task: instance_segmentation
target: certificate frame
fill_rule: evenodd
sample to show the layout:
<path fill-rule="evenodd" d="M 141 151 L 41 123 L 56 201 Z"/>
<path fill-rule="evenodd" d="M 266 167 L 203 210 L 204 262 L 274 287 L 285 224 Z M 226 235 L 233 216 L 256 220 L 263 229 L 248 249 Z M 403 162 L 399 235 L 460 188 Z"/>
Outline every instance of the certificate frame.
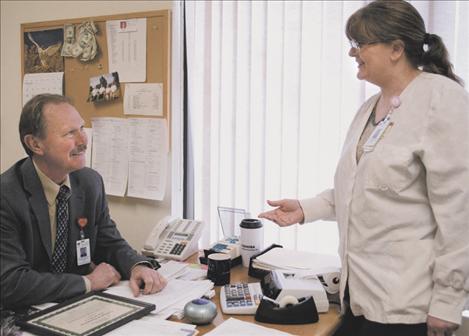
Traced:
<path fill-rule="evenodd" d="M 32 314 L 21 320 L 17 321 L 18 325 L 25 330 L 30 331 L 38 335 L 71 336 L 100 336 L 129 322 L 146 315 L 156 308 L 156 305 L 106 293 L 98 292 L 91 292 L 69 300 L 68 300 L 49 308 Z"/>

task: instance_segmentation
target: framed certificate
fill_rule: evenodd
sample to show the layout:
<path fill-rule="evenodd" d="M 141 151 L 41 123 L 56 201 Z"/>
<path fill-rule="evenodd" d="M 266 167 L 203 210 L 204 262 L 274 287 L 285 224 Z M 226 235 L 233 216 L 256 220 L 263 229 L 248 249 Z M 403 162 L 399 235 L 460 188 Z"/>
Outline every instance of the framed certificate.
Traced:
<path fill-rule="evenodd" d="M 134 319 L 140 318 L 155 309 L 155 305 L 101 292 L 92 292 L 64 302 L 49 308 L 33 314 L 24 319 L 17 322 L 23 329 L 28 330 L 39 335 L 82 336 L 96 336 L 105 334 L 111 330 L 123 325 Z"/>

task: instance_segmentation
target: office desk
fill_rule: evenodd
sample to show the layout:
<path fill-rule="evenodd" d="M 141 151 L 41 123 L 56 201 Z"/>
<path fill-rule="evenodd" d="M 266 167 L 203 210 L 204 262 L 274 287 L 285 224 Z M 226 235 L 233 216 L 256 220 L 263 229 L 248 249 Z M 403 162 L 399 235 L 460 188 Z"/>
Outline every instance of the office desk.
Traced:
<path fill-rule="evenodd" d="M 254 320 L 254 315 L 227 315 L 222 313 L 219 296 L 220 294 L 220 286 L 216 286 L 215 289 L 216 292 L 215 296 L 212 300 L 217 306 L 218 313 L 214 320 L 210 324 L 203 326 L 198 326 L 197 329 L 200 333 L 197 335 L 202 335 L 213 329 L 224 321 L 232 317 L 248 322 L 252 322 L 266 327 L 276 329 L 296 335 L 303 335 L 326 336 L 332 335 L 339 322 L 339 307 L 335 305 L 331 305 L 328 313 L 323 313 L 319 314 L 319 320 L 317 323 L 313 323 L 300 325 L 285 325 L 261 323 Z M 240 282 L 258 282 L 258 279 L 248 276 L 248 269 L 239 265 L 232 268 L 230 277 L 231 283 Z M 195 254 L 186 261 L 198 264 L 198 256 Z M 182 322 L 191 323 L 184 319 Z"/>

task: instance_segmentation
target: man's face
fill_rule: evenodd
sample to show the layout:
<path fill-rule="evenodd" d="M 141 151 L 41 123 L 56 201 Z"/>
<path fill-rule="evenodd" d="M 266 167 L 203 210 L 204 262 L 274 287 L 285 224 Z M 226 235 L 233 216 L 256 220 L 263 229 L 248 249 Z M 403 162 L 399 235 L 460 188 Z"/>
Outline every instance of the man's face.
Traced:
<path fill-rule="evenodd" d="M 76 170 L 83 168 L 85 164 L 85 154 L 87 143 L 86 133 L 84 131 L 84 122 L 77 110 L 69 104 L 64 103 L 58 104 L 47 104 L 44 108 L 43 115 L 45 123 L 45 133 L 44 138 L 37 138 L 39 146 L 39 150 L 35 152 L 35 160 L 43 172 L 50 178 L 57 183 L 62 183 L 67 174 Z"/>

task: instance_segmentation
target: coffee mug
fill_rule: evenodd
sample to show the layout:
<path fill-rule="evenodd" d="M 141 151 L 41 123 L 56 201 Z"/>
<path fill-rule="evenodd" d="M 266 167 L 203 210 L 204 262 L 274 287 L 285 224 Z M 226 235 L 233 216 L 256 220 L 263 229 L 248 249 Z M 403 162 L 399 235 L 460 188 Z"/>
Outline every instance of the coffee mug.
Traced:
<path fill-rule="evenodd" d="M 231 257 L 228 254 L 222 253 L 213 253 L 208 256 L 208 263 L 207 278 L 213 282 L 217 286 L 228 284 L 230 281 Z"/>
<path fill-rule="evenodd" d="M 260 252 L 263 247 L 263 243 L 264 235 L 262 222 L 258 219 L 244 219 L 240 224 L 240 242 L 242 261 L 244 267 L 249 267 L 250 259 L 253 255 Z"/>

